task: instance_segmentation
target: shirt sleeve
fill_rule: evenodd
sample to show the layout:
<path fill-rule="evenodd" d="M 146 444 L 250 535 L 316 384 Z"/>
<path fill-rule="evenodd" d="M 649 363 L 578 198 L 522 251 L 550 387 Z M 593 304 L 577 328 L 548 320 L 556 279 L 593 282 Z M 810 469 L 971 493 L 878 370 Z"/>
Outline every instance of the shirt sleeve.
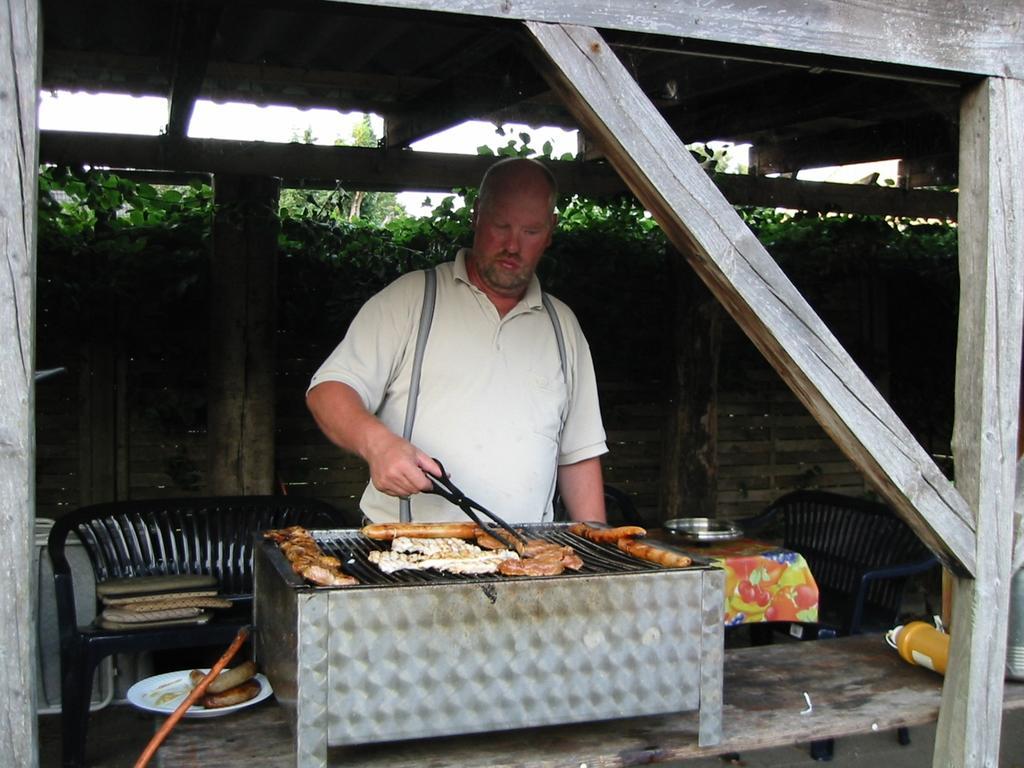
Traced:
<path fill-rule="evenodd" d="M 405 357 L 413 331 L 412 326 L 419 313 L 422 300 L 423 272 L 416 272 L 403 276 L 369 299 L 359 311 L 339 344 L 314 374 L 308 390 L 326 381 L 337 381 L 352 387 L 358 394 L 369 412 L 374 414 L 379 409 L 389 385 L 394 379 Z"/>
<path fill-rule="evenodd" d="M 567 364 L 570 368 L 569 375 L 569 396 L 568 409 L 559 447 L 559 465 L 568 465 L 607 453 L 606 436 L 601 417 L 595 372 L 589 345 L 575 316 L 563 303 L 559 314 L 566 338 L 567 352 Z"/>

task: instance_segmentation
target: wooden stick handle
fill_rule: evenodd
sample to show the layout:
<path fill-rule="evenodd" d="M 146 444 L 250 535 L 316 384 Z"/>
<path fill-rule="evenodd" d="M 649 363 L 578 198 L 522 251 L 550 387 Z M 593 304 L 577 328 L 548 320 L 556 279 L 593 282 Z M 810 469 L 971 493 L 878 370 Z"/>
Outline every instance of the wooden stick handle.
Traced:
<path fill-rule="evenodd" d="M 134 765 L 134 768 L 145 768 L 160 746 L 193 703 L 204 695 L 209 684 L 216 678 L 232 659 L 244 643 L 250 633 L 248 627 L 241 627 L 232 643 L 223 655 L 197 685 L 191 691 L 161 726 L 147 745 Z"/>

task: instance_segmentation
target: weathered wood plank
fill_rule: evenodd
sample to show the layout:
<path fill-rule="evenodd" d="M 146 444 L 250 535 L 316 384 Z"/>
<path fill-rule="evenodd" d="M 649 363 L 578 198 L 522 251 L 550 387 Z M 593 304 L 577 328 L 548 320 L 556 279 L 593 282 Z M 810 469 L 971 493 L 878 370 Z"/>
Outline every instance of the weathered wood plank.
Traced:
<path fill-rule="evenodd" d="M 965 502 L 845 350 L 702 171 L 595 29 L 531 23 L 526 25 L 554 66 L 541 62 L 553 87 L 586 130 L 602 145 L 609 160 L 736 321 L 834 441 L 947 567 L 973 574 L 975 567 L 973 520 Z"/>
<path fill-rule="evenodd" d="M 714 747 L 698 747 L 695 712 L 441 739 L 431 739 L 330 750 L 329 765 L 369 768 L 420 768 L 430 766 L 545 768 L 586 765 L 608 768 L 667 763 L 682 759 L 772 747 L 832 736 L 838 737 L 935 722 L 943 685 L 939 675 L 903 662 L 877 634 L 831 640 L 737 649 L 724 652 L 723 741 Z M 161 767 L 192 765 L 196 755 L 217 755 L 222 768 L 286 765 L 293 741 L 282 708 L 269 704 L 216 720 L 183 720 L 158 754 Z M 1024 684 L 1009 684 L 1005 693 L 1006 709 L 1024 708 Z M 806 691 L 814 710 L 804 715 Z M 772 695 L 764 695 L 769 680 Z"/>
<path fill-rule="evenodd" d="M 357 189 L 391 191 L 414 190 L 448 192 L 458 186 L 475 186 L 493 158 L 397 150 L 197 139 L 174 141 L 166 137 L 43 131 L 40 140 L 41 160 L 57 164 L 91 164 L 111 167 L 201 173 L 257 174 L 301 181 L 304 187 L 334 187 L 339 183 Z M 733 205 L 764 205 L 822 212 L 841 212 L 919 217 L 956 218 L 956 193 L 928 190 L 914 190 L 714 173 L 712 177 Z M 621 179 L 605 163 L 550 162 L 561 189 L 598 198 L 621 194 L 627 191 Z"/>
<path fill-rule="evenodd" d="M 855 60 L 862 66 L 876 62 L 1000 76 L 1024 77 L 1024 28 L 1020 23 L 1020 6 L 1018 0 L 999 0 L 981 5 L 948 0 L 910 0 L 906 2 L 827 0 L 761 2 L 716 0 L 684 4 L 654 0 L 603 0 L 600 4 L 583 0 L 552 2 L 545 0 L 464 0 L 353 0 L 359 4 L 478 15 L 514 20 L 563 23 L 749 46 L 754 41 L 758 47 L 781 52 L 796 51 Z"/>
<path fill-rule="evenodd" d="M 1017 470 L 1016 489 L 1016 495 L 1014 505 L 1014 551 L 1012 571 L 1015 572 L 1024 566 L 1024 355 L 1022 355 L 1021 368 L 1021 387 L 1018 408 Z"/>
<path fill-rule="evenodd" d="M 0 766 L 38 766 L 35 706 L 37 666 L 36 662 L 35 623 L 37 585 L 33 577 L 35 481 L 34 460 L 34 370 L 37 173 L 37 96 L 40 80 L 40 18 L 37 0 L 15 0 L 5 3 L 3 21 L 0 25 L 0 251 L 5 262 L 0 271 L 0 527 L 5 539 L 5 552 L 0 561 L 0 664 Z"/>
<path fill-rule="evenodd" d="M 974 579 L 954 578 L 951 648 L 933 766 L 997 765 L 999 761 L 1000 714 L 1006 649 L 1012 546 L 1024 285 L 1024 81 L 989 79 L 965 92 L 961 106 L 960 141 L 961 226 L 959 232 L 960 295 L 953 447 L 957 486 L 976 514 L 977 566 Z"/>

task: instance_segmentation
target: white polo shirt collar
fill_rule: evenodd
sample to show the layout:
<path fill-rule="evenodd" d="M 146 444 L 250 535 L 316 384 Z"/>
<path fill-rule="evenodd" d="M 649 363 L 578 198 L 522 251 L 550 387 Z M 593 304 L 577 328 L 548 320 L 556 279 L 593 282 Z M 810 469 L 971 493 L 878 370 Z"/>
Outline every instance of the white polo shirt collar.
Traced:
<path fill-rule="evenodd" d="M 508 314 L 513 315 L 523 311 L 534 311 L 543 309 L 542 291 L 539 279 L 533 274 L 526 292 L 514 310 Z M 471 252 L 471 248 L 460 248 L 454 261 L 453 276 L 456 281 L 462 282 L 469 286 L 471 290 L 486 297 L 484 292 L 471 282 L 465 261 Z"/>

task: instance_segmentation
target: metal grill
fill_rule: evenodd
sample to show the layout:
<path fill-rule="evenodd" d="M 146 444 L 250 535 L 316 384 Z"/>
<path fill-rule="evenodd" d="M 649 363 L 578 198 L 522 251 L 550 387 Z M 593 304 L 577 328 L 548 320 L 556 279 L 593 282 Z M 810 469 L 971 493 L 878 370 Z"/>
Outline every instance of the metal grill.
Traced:
<path fill-rule="evenodd" d="M 324 767 L 328 747 L 699 710 L 699 742 L 706 745 L 717 743 L 721 730 L 724 573 L 699 560 L 691 568 L 663 568 L 568 533 L 565 523 L 523 527 L 526 536 L 573 547 L 585 563 L 580 571 L 542 577 L 455 574 L 412 570 L 385 574 L 367 559 L 370 550 L 390 548 L 390 543 L 368 540 L 357 530 L 312 530 L 321 549 L 341 559 L 344 569 L 363 583 L 350 587 L 311 587 L 295 574 L 277 546 L 265 541 L 256 550 L 255 624 L 257 657 L 294 729 L 296 766 Z"/>
<path fill-rule="evenodd" d="M 507 581 L 510 577 L 499 575 L 469 575 L 445 573 L 431 570 L 403 570 L 390 574 L 383 573 L 378 567 L 370 562 L 368 556 L 371 550 L 388 550 L 391 542 L 368 539 L 356 530 L 319 530 L 311 532 L 323 551 L 338 558 L 343 563 L 343 570 L 359 579 L 362 584 L 372 586 L 477 582 L 492 580 Z M 631 557 L 612 546 L 598 544 L 568 532 L 566 525 L 550 525 L 522 526 L 524 534 L 529 538 L 540 539 L 564 546 L 571 546 L 585 563 L 579 571 L 567 571 L 555 578 L 652 571 L 660 570 L 660 566 Z M 697 563 L 694 567 L 700 567 L 705 563 Z"/>

